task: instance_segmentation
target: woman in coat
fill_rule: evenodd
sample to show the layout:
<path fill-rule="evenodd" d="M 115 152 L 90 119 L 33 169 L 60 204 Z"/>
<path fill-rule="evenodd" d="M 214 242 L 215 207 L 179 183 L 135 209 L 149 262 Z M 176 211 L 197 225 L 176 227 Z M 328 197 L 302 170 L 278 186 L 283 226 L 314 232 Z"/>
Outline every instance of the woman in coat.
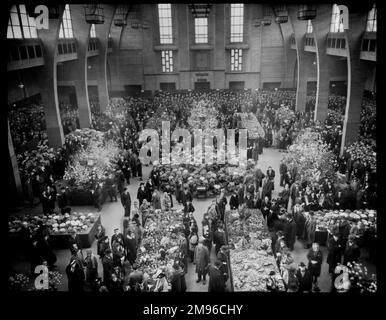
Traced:
<path fill-rule="evenodd" d="M 173 270 L 171 276 L 170 275 L 171 292 L 186 292 L 186 288 L 185 273 L 178 263 L 174 263 L 173 266 Z"/>
<path fill-rule="evenodd" d="M 310 248 L 315 239 L 316 223 L 314 216 L 314 214 L 311 210 L 307 215 L 306 221 L 305 224 L 305 235 L 306 247 L 309 248 Z"/>
<path fill-rule="evenodd" d="M 197 231 L 196 233 L 193 229 L 190 233 L 188 238 L 189 242 L 189 251 L 191 262 L 194 262 L 195 260 L 194 256 L 195 254 L 195 249 L 198 243 L 198 238 Z"/>
<path fill-rule="evenodd" d="M 195 249 L 194 258 L 194 259 L 196 266 L 196 272 L 198 276 L 197 283 L 201 281 L 202 278 L 204 286 L 206 283 L 206 277 L 210 260 L 208 248 L 203 245 L 204 239 L 200 238 L 199 242 Z"/>
<path fill-rule="evenodd" d="M 312 247 L 309 251 L 307 255 L 308 263 L 308 270 L 309 270 L 312 277 L 312 280 L 315 287 L 318 287 L 317 282 L 317 280 L 320 275 L 321 271 L 321 267 L 323 259 L 323 254 L 317 242 L 313 242 Z"/>
<path fill-rule="evenodd" d="M 86 281 L 89 285 L 93 285 L 98 276 L 98 264 L 97 259 L 92 252 L 91 249 L 89 249 L 86 251 L 87 255 L 85 259 L 86 271 Z"/>

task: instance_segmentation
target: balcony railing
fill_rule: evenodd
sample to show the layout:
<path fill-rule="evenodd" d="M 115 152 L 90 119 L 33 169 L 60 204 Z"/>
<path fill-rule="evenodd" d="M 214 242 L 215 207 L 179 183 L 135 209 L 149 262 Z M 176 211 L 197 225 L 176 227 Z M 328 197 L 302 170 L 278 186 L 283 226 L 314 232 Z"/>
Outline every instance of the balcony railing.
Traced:
<path fill-rule="evenodd" d="M 343 57 L 347 57 L 347 45 L 345 35 L 345 33 L 341 32 L 337 32 L 335 33 L 328 33 L 327 38 L 327 49 L 326 53 L 330 55 L 333 55 Z"/>
<path fill-rule="evenodd" d="M 304 41 L 304 50 L 308 52 L 316 52 L 316 47 L 314 35 L 313 33 L 306 33 Z"/>
<path fill-rule="evenodd" d="M 376 48 L 377 50 L 376 33 L 374 32 L 365 32 L 362 38 L 360 59 L 365 60 L 372 61 L 376 62 Z"/>
<path fill-rule="evenodd" d="M 43 47 L 40 39 L 8 39 L 8 57 L 7 70 L 10 71 L 17 70 L 39 66 L 45 65 L 44 64 Z"/>
<path fill-rule="evenodd" d="M 99 55 L 99 40 L 96 38 L 92 38 L 89 40 L 88 47 L 87 56 L 89 57 Z"/>
<path fill-rule="evenodd" d="M 59 39 L 57 47 L 58 61 L 58 62 L 62 62 L 66 61 L 75 60 L 77 59 L 77 44 L 75 39 Z"/>

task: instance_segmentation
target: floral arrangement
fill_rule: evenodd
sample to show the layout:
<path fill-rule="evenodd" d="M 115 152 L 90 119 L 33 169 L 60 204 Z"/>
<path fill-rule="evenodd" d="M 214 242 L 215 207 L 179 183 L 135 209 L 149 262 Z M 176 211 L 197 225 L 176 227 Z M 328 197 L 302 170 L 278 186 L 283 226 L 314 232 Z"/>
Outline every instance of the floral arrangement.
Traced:
<path fill-rule="evenodd" d="M 290 107 L 283 105 L 275 111 L 278 118 L 281 123 L 290 121 L 295 117 L 295 113 L 294 112 Z"/>
<path fill-rule="evenodd" d="M 160 268 L 164 268 L 170 271 L 174 260 L 179 256 L 179 243 L 184 227 L 182 221 L 183 214 L 182 210 L 172 210 L 172 213 L 161 210 L 155 210 L 151 209 L 147 218 L 144 228 L 142 241 L 139 247 L 137 257 L 137 262 L 139 269 L 147 273 L 151 278 Z"/>
<path fill-rule="evenodd" d="M 274 277 L 279 287 L 279 291 L 285 291 L 283 280 L 280 274 L 275 260 L 272 253 L 271 242 L 266 225 L 260 210 L 243 209 L 238 211 L 226 211 L 226 218 L 228 237 L 228 243 L 230 246 L 230 261 L 233 281 L 234 291 L 253 291 L 264 292 L 268 291 L 267 286 L 267 280 L 271 272 L 275 272 Z"/>
<path fill-rule="evenodd" d="M 213 191 L 216 185 L 226 189 L 228 192 L 232 192 L 238 184 L 242 183 L 246 172 L 246 170 L 226 164 L 224 165 L 212 164 L 214 165 L 203 165 L 199 166 L 191 165 L 181 165 L 177 166 L 167 165 L 163 165 L 160 169 L 161 188 L 164 190 L 167 184 L 174 190 L 178 182 L 181 181 L 189 186 L 191 190 L 196 191 L 198 187 L 205 187 L 209 191 Z"/>
<path fill-rule="evenodd" d="M 188 118 L 188 122 L 190 130 L 202 129 L 204 135 L 210 133 L 218 127 L 218 112 L 213 103 L 206 100 L 200 100 L 193 105 L 190 113 L 190 117 Z"/>
<path fill-rule="evenodd" d="M 256 117 L 253 113 L 236 113 L 235 116 L 240 118 L 241 122 L 241 128 L 244 128 L 248 130 L 248 137 L 251 139 L 256 139 L 260 137 L 264 138 L 265 134 L 265 131 Z"/>
<path fill-rule="evenodd" d="M 284 160 L 290 170 L 297 167 L 297 172 L 301 172 L 306 180 L 312 183 L 317 182 L 321 179 L 328 178 L 334 180 L 336 175 L 335 174 L 337 166 L 336 156 L 330 151 L 328 146 L 322 141 L 319 133 L 315 132 L 308 128 L 301 134 L 297 138 L 294 144 L 288 148 L 288 153 L 284 156 Z"/>
<path fill-rule="evenodd" d="M 67 166 L 63 177 L 64 181 L 68 186 L 73 187 L 75 186 L 85 190 L 90 190 L 94 187 L 93 183 L 96 181 L 102 181 L 106 174 L 111 174 L 114 170 L 114 164 L 120 150 L 116 142 L 112 140 L 104 140 L 104 133 L 89 129 L 90 130 L 83 135 L 79 135 L 75 137 L 75 143 L 80 145 L 78 151 L 71 157 Z"/>
<path fill-rule="evenodd" d="M 96 213 L 73 212 L 70 214 L 67 213 L 63 215 L 51 214 L 47 215 L 39 215 L 31 216 L 33 215 L 14 216 L 10 217 L 8 221 L 8 229 L 10 234 L 14 234 L 19 233 L 22 227 L 22 224 L 26 222 L 32 233 L 36 232 L 41 224 L 49 229 L 50 234 L 58 234 L 69 233 L 73 231 L 78 232 L 84 232 L 91 227 L 93 223 L 97 220 L 98 216 Z"/>
<path fill-rule="evenodd" d="M 375 293 L 377 290 L 377 283 L 376 274 L 369 274 L 367 267 L 360 263 L 355 263 L 357 262 L 351 263 L 349 262 L 347 265 L 348 269 L 349 277 L 351 284 L 351 289 L 362 293 L 366 292 L 371 293 Z"/>
<path fill-rule="evenodd" d="M 372 170 L 376 170 L 376 151 L 375 140 L 359 140 L 350 145 L 349 147 L 345 148 L 345 150 L 350 156 L 352 160 L 360 160 L 363 164 L 367 163 L 370 167 Z"/>
<path fill-rule="evenodd" d="M 20 291 L 25 288 L 29 286 L 30 281 L 29 277 L 23 274 L 18 273 L 13 275 L 8 278 L 8 286 L 9 290 L 14 291 Z"/>
<path fill-rule="evenodd" d="M 332 233 L 332 229 L 336 226 L 339 221 L 345 220 L 352 226 L 360 224 L 363 228 L 365 230 L 376 227 L 377 221 L 377 212 L 374 210 L 364 209 L 366 210 L 356 210 L 352 211 L 348 210 L 325 210 L 315 211 L 314 215 L 317 225 L 317 230 L 328 230 Z"/>

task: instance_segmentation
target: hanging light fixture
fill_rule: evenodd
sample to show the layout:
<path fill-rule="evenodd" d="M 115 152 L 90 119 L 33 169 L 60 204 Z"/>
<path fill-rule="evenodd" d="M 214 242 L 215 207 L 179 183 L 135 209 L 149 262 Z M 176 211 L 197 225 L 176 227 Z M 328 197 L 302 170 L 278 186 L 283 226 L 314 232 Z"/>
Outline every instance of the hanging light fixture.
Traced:
<path fill-rule="evenodd" d="M 126 26 L 127 25 L 127 21 L 126 17 L 128 12 L 129 12 L 129 8 L 128 6 L 120 5 L 119 7 L 118 5 L 117 11 L 114 18 L 114 25 L 120 27 Z"/>
<path fill-rule="evenodd" d="M 85 19 L 88 24 L 103 24 L 104 22 L 104 15 L 103 6 L 98 4 L 99 5 L 86 5 L 84 6 L 85 14 Z"/>
<path fill-rule="evenodd" d="M 279 24 L 288 22 L 288 12 L 285 5 L 278 5 L 274 7 L 275 15 L 276 13 L 275 22 Z"/>
<path fill-rule="evenodd" d="M 189 7 L 192 13 L 195 18 L 207 18 L 209 15 L 210 11 L 212 7 L 212 4 L 189 4 Z"/>
<path fill-rule="evenodd" d="M 304 4 L 298 6 L 298 20 L 311 20 L 315 19 L 317 14 L 316 5 Z"/>

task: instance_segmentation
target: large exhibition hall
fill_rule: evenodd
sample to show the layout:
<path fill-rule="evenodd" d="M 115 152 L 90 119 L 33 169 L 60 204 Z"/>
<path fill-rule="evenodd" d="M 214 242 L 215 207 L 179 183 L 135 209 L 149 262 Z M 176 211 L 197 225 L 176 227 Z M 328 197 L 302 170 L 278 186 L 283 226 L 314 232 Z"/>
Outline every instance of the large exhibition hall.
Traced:
<path fill-rule="evenodd" d="M 9 291 L 130 292 L 296 292 L 305 293 L 328 292 L 372 293 L 377 291 L 376 259 L 377 223 L 376 84 L 377 10 L 375 3 L 362 1 L 355 5 L 347 3 L 308 4 L 244 3 L 183 4 L 177 3 L 8 5 L 7 54 L 8 197 L 7 201 L 8 239 L 11 254 L 7 256 Z"/>

